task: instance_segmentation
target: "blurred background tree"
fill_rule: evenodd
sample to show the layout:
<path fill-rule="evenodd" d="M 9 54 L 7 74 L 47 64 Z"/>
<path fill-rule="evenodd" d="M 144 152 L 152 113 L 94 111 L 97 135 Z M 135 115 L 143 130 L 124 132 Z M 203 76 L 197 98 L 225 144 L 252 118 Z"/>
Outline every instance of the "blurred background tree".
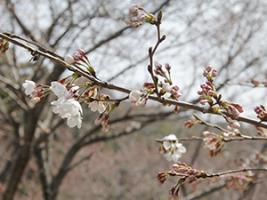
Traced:
<path fill-rule="evenodd" d="M 266 33 L 266 4 L 264 0 L 254 1 L 246 0 L 242 1 L 234 0 L 228 2 L 203 0 L 191 1 L 182 0 L 140 1 L 68 0 L 64 1 L 16 0 L 2 0 L 0 4 L 0 32 L 9 32 L 30 40 L 64 57 L 79 48 L 85 49 L 100 78 L 132 89 L 141 87 L 144 82 L 150 79 L 146 66 L 148 62 L 147 50 L 155 40 L 155 31 L 148 26 L 135 29 L 127 25 L 128 8 L 133 4 L 141 5 L 153 13 L 163 10 L 164 16 L 162 32 L 168 36 L 155 57 L 162 63 L 169 63 L 172 67 L 174 82 L 180 86 L 183 92 L 182 99 L 194 103 L 198 100 L 197 90 L 202 81 L 200 77 L 203 67 L 209 64 L 214 65 L 220 74 L 218 81 L 219 89 L 226 98 L 242 104 L 247 109 L 246 115 L 250 116 L 255 105 L 266 102 L 266 89 L 262 88 L 251 89 L 251 80 L 265 80 L 267 76 L 265 63 L 267 50 L 267 45 L 264 41 Z M 64 77 L 69 74 L 65 69 L 43 58 L 36 59 L 23 49 L 11 45 L 9 52 L 0 56 L 0 117 L 1 123 L 0 134 L 1 140 L 0 175 L 1 191 L 5 200 L 18 199 L 135 199 L 166 199 L 166 187 L 160 187 L 156 181 L 156 171 L 169 165 L 158 154 L 154 140 L 172 132 L 179 136 L 202 134 L 199 129 L 187 131 L 183 127 L 183 121 L 193 115 L 191 111 L 182 111 L 178 114 L 172 112 L 172 108 L 161 108 L 158 104 L 152 103 L 141 109 L 134 109 L 125 103 L 112 115 L 110 132 L 105 133 L 94 122 L 97 115 L 84 107 L 84 122 L 81 129 L 68 129 L 62 119 L 52 113 L 48 102 L 43 101 L 32 108 L 27 107 L 26 100 L 21 86 L 25 79 L 33 80 L 40 83 L 49 83 Z M 194 165 L 195 163 L 205 169 L 217 170 L 234 164 L 258 151 L 265 152 L 263 144 L 248 143 L 247 148 L 230 146 L 223 154 L 211 160 L 207 156 L 207 152 L 202 150 L 200 141 L 187 144 L 188 153 L 184 160 Z M 245 199 L 244 194 L 247 198 L 264 199 L 264 187 L 253 184 L 244 192 L 234 193 L 222 191 L 225 196 L 221 196 L 219 191 L 226 185 L 220 182 L 219 184 L 200 185 L 182 188 L 182 195 L 187 199 L 199 199 L 205 195 L 213 195 L 204 198 L 233 199 Z M 218 117 L 211 117 L 210 121 L 218 121 Z M 128 136 L 115 141 L 110 141 L 123 136 Z M 119 95 L 111 93 L 115 98 Z"/>

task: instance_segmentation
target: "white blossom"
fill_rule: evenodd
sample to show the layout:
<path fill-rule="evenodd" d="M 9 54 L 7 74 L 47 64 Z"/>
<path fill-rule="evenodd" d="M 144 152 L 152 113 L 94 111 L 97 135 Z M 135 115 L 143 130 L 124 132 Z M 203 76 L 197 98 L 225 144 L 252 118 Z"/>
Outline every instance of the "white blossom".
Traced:
<path fill-rule="evenodd" d="M 52 83 L 51 81 L 51 85 L 50 88 L 52 91 L 58 98 L 63 97 L 67 97 L 68 94 L 69 96 L 69 91 L 67 90 L 65 86 L 57 81 L 53 81 Z"/>
<path fill-rule="evenodd" d="M 178 139 L 177 138 L 174 134 L 169 134 L 171 135 L 166 136 L 161 140 L 162 142 L 162 147 L 163 151 L 162 151 L 164 156 L 168 161 L 177 162 L 178 162 L 182 155 L 182 154 L 186 153 L 186 148 L 182 145 L 184 144 L 179 143 Z"/>
<path fill-rule="evenodd" d="M 137 106 L 141 105 L 145 105 L 146 101 L 146 98 L 142 92 L 138 90 L 132 90 L 129 95 L 129 99 L 131 103 L 135 104 Z"/>
<path fill-rule="evenodd" d="M 89 108 L 94 112 L 99 111 L 97 112 L 102 113 L 106 110 L 106 106 L 104 102 L 102 101 L 94 101 L 89 103 Z"/>
<path fill-rule="evenodd" d="M 63 97 L 62 97 L 57 100 L 50 103 L 53 105 L 53 109 L 52 111 L 57 114 L 62 118 L 66 118 L 67 120 L 67 125 L 72 128 L 76 126 L 79 128 L 81 128 L 82 116 L 82 109 L 80 103 L 73 98 L 67 99 Z"/>
<path fill-rule="evenodd" d="M 30 80 L 25 80 L 25 81 L 22 85 L 24 89 L 26 95 L 31 96 L 32 96 L 34 91 L 36 87 L 36 83 Z"/>
<path fill-rule="evenodd" d="M 77 90 L 77 88 L 74 89 L 69 92 L 64 85 L 58 82 L 52 82 L 50 88 L 53 92 L 58 98 L 56 101 L 50 102 L 53 107 L 52 111 L 57 114 L 62 118 L 66 118 L 67 120 L 67 125 L 72 128 L 76 126 L 81 129 L 82 117 L 82 108 L 79 102 L 75 100 L 72 96 L 73 90 Z"/>
<path fill-rule="evenodd" d="M 74 116 L 73 116 L 69 118 L 67 118 L 67 125 L 72 128 L 76 126 L 79 128 L 81 128 L 82 119 L 80 115 L 76 115 Z"/>

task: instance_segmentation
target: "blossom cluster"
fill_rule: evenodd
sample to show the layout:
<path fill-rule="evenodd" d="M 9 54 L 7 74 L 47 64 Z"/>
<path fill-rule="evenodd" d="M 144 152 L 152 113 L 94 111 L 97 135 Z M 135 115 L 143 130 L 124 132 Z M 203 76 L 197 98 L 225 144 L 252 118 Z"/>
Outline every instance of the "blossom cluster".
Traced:
<path fill-rule="evenodd" d="M 104 130 L 108 130 L 110 114 L 122 100 L 110 99 L 109 95 L 103 94 L 102 88 L 96 83 L 88 81 L 78 83 L 80 77 L 77 73 L 73 73 L 73 75 L 59 81 L 54 81 L 47 85 L 38 84 L 27 79 L 22 85 L 26 95 L 30 97 L 34 103 L 37 103 L 52 92 L 57 99 L 51 101 L 52 111 L 67 121 L 67 125 L 72 128 L 75 127 L 81 128 L 83 117 L 83 111 L 81 103 L 85 103 L 92 112 L 98 112 L 99 116 L 96 118 L 95 123 L 102 126 Z M 151 75 L 153 82 L 146 82 L 141 90 L 132 90 L 127 97 L 134 106 L 144 106 L 149 97 L 158 98 L 157 100 L 169 99 L 178 101 L 182 94 L 179 87 L 173 84 L 171 77 L 171 66 L 168 64 L 163 65 L 154 61 L 153 57 L 159 44 L 167 37 L 160 35 L 159 26 L 161 22 L 162 15 L 161 11 L 157 17 L 138 6 L 132 6 L 129 11 L 129 25 L 137 27 L 146 22 L 157 26 L 158 36 L 158 41 L 154 47 L 149 48 L 149 53 L 150 63 L 148 66 L 148 70 Z M 222 95 L 218 93 L 214 82 L 218 74 L 216 70 L 209 66 L 204 69 L 203 75 L 207 81 L 200 86 L 199 94 L 200 104 L 209 106 L 209 111 L 223 116 L 228 123 L 227 131 L 218 134 L 208 131 L 203 131 L 203 138 L 204 146 L 209 149 L 210 156 L 214 156 L 221 152 L 227 139 L 223 137 L 232 136 L 236 136 L 239 132 L 240 125 L 237 120 L 244 109 L 238 104 L 223 100 Z M 179 186 L 186 181 L 192 182 L 199 178 L 204 178 L 208 175 L 202 171 L 193 168 L 184 163 L 179 163 L 180 158 L 188 151 L 173 133 L 158 140 L 160 144 L 159 150 L 167 160 L 174 163 L 169 171 L 159 173 L 158 178 L 161 183 L 165 182 L 167 176 L 175 176 L 179 177 L 178 183 L 171 190 L 171 194 L 178 195 Z M 85 70 L 91 75 L 96 78 L 96 72 L 84 50 L 79 49 L 72 55 L 65 58 L 65 64 L 71 65 L 80 70 Z M 267 113 L 265 107 L 261 105 L 255 108 L 256 116 L 262 121 L 267 121 Z M 0 53 L 5 52 L 8 48 L 8 42 L 0 38 Z M 197 119 L 188 121 L 184 124 L 189 128 L 196 124 L 205 124 L 200 120 Z M 141 127 L 141 124 L 134 123 L 126 129 L 128 133 Z M 266 86 L 267 82 L 258 82 L 254 80 L 252 83 L 255 86 L 262 84 Z M 241 180 L 243 177 L 233 177 L 233 179 Z M 217 126 L 212 128 L 219 128 Z"/>
<path fill-rule="evenodd" d="M 83 69 L 87 70 L 89 73 L 95 77 L 96 76 L 94 68 L 91 64 L 87 56 L 85 51 L 82 49 L 78 49 L 73 55 L 69 55 L 65 57 L 65 62 L 66 62 L 71 65 L 75 65 L 75 66 L 80 68 Z"/>
<path fill-rule="evenodd" d="M 171 68 L 169 64 L 165 64 L 164 67 L 160 64 L 159 63 L 155 63 L 155 70 L 154 68 L 155 77 L 157 80 L 157 84 L 149 82 L 145 82 L 142 90 L 132 90 L 129 95 L 129 99 L 131 103 L 137 106 L 142 106 L 146 104 L 148 97 L 148 95 L 151 95 L 156 94 L 161 97 L 173 99 L 174 100 L 178 100 L 181 95 L 182 95 L 180 89 L 177 85 L 173 85 L 171 80 L 170 71 Z"/>
<path fill-rule="evenodd" d="M 56 101 L 52 101 L 51 104 L 53 106 L 52 111 L 56 114 L 57 114 L 62 118 L 66 118 L 67 120 L 67 124 L 69 127 L 73 127 L 78 126 L 76 127 L 81 128 L 82 118 L 82 108 L 80 104 L 75 98 L 76 92 L 77 92 L 79 88 L 78 86 L 74 87 L 73 87 L 69 90 L 67 90 L 65 86 L 62 84 L 58 82 L 55 81 L 51 83 L 51 87 L 50 88 L 52 92 L 56 95 L 58 99 Z"/>
<path fill-rule="evenodd" d="M 176 163 L 171 166 L 170 170 L 161 172 L 158 173 L 157 177 L 160 183 L 164 183 L 167 180 L 168 176 L 174 176 L 179 178 L 178 182 L 171 188 L 170 192 L 172 196 L 178 196 L 178 193 L 181 186 L 186 182 L 187 182 L 191 183 L 195 181 L 199 178 L 204 178 L 208 175 L 205 172 L 195 169 L 185 163 Z"/>
<path fill-rule="evenodd" d="M 68 90 L 62 83 L 55 81 L 51 82 L 51 86 L 50 87 L 39 85 L 32 81 L 27 80 L 23 83 L 23 87 L 25 91 L 25 94 L 29 96 L 36 102 L 40 101 L 42 97 L 44 97 L 46 93 L 47 95 L 48 90 L 50 90 L 54 93 L 57 98 L 57 100 L 51 102 L 52 107 L 52 111 L 56 114 L 57 114 L 62 118 L 67 119 L 67 125 L 72 128 L 76 126 L 81 129 L 82 117 L 82 108 L 80 104 L 76 99 L 76 94 L 79 89 L 79 87 L 78 86 L 72 87 Z"/>
<path fill-rule="evenodd" d="M 70 127 L 76 127 L 81 128 L 83 111 L 81 105 L 79 101 L 84 101 L 82 102 L 87 103 L 89 108 L 94 112 L 98 111 L 101 115 L 96 122 L 103 125 L 107 126 L 108 119 L 108 115 L 106 111 L 110 112 L 109 105 L 107 102 L 109 96 L 105 95 L 99 94 L 99 88 L 93 86 L 89 87 L 87 83 L 80 86 L 72 84 L 74 79 L 72 77 L 69 81 L 67 78 L 60 81 L 53 81 L 50 86 L 42 85 L 29 80 L 26 80 L 22 85 L 24 89 L 26 95 L 32 99 L 34 103 L 38 103 L 42 98 L 49 94 L 51 90 L 57 98 L 57 100 L 51 102 L 52 107 L 52 111 L 57 114 L 62 118 L 67 120 L 67 125 Z M 105 115 L 102 114 L 105 113 Z"/>
<path fill-rule="evenodd" d="M 158 85 L 159 89 L 159 95 L 164 97 L 166 98 L 170 98 L 175 100 L 179 100 L 178 99 L 182 94 L 179 87 L 177 85 L 173 85 L 171 78 L 171 72 L 170 74 L 171 67 L 167 62 L 164 66 L 157 62 L 155 64 L 154 74 L 155 74 L 158 81 L 159 81 Z"/>
<path fill-rule="evenodd" d="M 215 113 L 221 114 L 225 117 L 229 117 L 232 119 L 237 119 L 239 116 L 243 111 L 243 109 L 241 105 L 223 100 L 222 95 L 217 92 L 214 82 L 216 75 L 217 77 L 217 72 L 215 69 L 211 69 L 213 68 L 209 66 L 204 69 L 203 76 L 207 79 L 206 83 L 205 83 L 200 86 L 202 88 L 197 92 L 200 96 L 200 103 L 204 105 L 208 103 L 210 111 L 214 112 Z"/>
<path fill-rule="evenodd" d="M 155 77 L 157 80 L 156 84 L 154 83 L 149 82 L 145 82 L 142 90 L 132 90 L 129 95 L 129 99 L 131 103 L 137 106 L 144 106 L 146 103 L 149 95 L 157 94 L 158 96 L 171 99 L 176 100 L 182 95 L 180 89 L 177 85 L 173 85 L 171 79 L 170 74 L 170 70 L 171 68 L 169 64 L 165 64 L 164 67 L 160 64 L 156 63 L 155 65 L 156 67 L 154 71 L 155 73 Z M 159 84 L 157 84 L 158 82 L 159 80 Z"/>

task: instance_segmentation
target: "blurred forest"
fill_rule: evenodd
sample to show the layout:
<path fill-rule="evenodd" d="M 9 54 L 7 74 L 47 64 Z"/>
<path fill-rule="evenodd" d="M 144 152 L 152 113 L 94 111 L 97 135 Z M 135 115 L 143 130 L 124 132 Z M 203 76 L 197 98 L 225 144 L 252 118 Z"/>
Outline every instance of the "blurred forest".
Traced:
<path fill-rule="evenodd" d="M 214 66 L 220 75 L 217 80 L 218 89 L 225 98 L 241 104 L 246 108 L 245 115 L 254 116 L 252 112 L 255 106 L 266 102 L 266 88 L 260 87 L 254 88 L 251 80 L 267 80 L 267 68 L 266 61 L 267 51 L 266 34 L 267 2 L 263 0 L 231 0 L 227 1 L 215 0 L 154 0 L 148 1 L 136 0 L 46 0 L 0 0 L 0 33 L 6 32 L 17 35 L 58 54 L 63 58 L 81 48 L 85 50 L 99 77 L 103 80 L 133 89 L 139 88 L 151 78 L 147 72 L 148 56 L 148 49 L 155 41 L 155 30 L 146 24 L 138 28 L 133 28 L 127 24 L 128 9 L 133 5 L 138 4 L 153 13 L 163 10 L 162 32 L 168 36 L 156 54 L 156 60 L 162 63 L 168 63 L 172 66 L 173 80 L 181 89 L 183 94 L 181 99 L 193 103 L 198 103 L 197 91 L 202 81 L 201 75 L 203 68 L 208 65 Z M 35 60 L 33 55 L 21 48 L 10 44 L 10 49 L 0 57 L 0 194 L 4 200 L 72 200 L 97 199 L 102 200 L 122 199 L 126 200 L 143 199 L 151 200 L 168 199 L 169 189 L 175 183 L 174 179 L 161 186 L 157 179 L 157 173 L 171 165 L 160 154 L 156 140 L 173 132 L 179 138 L 201 135 L 208 128 L 204 126 L 197 126 L 190 129 L 185 128 L 184 124 L 195 112 L 182 109 L 179 113 L 173 112 L 173 107 L 164 107 L 157 103 L 148 102 L 144 108 L 137 108 L 125 102 L 111 114 L 109 131 L 105 132 L 94 122 L 98 115 L 83 105 L 83 123 L 81 129 L 67 127 L 65 122 L 51 111 L 51 96 L 31 107 L 27 105 L 28 100 L 23 91 L 22 84 L 26 79 L 45 84 L 66 77 L 70 72 L 42 57 Z M 215 157 L 210 157 L 207 149 L 203 148 L 202 141 L 183 141 L 188 151 L 181 160 L 194 167 L 212 172 L 234 168 L 248 162 L 260 153 L 263 157 L 267 150 L 267 145 L 264 141 L 234 142 L 227 144 L 221 153 Z M 241 189 L 228 188 L 225 180 L 202 180 L 181 188 L 181 199 L 190 200 L 218 199 L 261 200 L 266 199 L 266 179 L 260 175 L 259 183 L 252 183 Z M 226 124 L 217 116 L 209 116 L 197 113 L 201 117 L 224 126 Z M 241 123 L 242 130 L 248 135 L 256 135 L 256 128 Z M 111 97 L 121 97 L 118 93 L 106 91 Z M 258 166 L 265 166 L 265 163 L 257 163 Z"/>

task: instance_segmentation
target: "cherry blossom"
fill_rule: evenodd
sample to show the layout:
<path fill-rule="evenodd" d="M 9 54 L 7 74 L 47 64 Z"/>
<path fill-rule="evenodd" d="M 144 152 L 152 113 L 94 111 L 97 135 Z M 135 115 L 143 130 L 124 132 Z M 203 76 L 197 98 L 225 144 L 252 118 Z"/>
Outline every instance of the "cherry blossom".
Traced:
<path fill-rule="evenodd" d="M 147 99 L 145 95 L 145 94 L 138 90 L 132 90 L 129 95 L 129 99 L 131 103 L 135 104 L 137 106 L 141 105 L 145 105 Z"/>
<path fill-rule="evenodd" d="M 82 113 L 82 109 L 80 103 L 74 99 L 73 98 L 67 99 L 63 98 L 59 98 L 59 99 L 50 103 L 53 105 L 53 109 L 52 111 L 57 114 L 62 118 L 66 118 L 67 120 L 67 125 L 72 128 L 76 126 L 79 128 L 81 128 L 82 116 L 81 118 Z"/>
<path fill-rule="evenodd" d="M 72 128 L 76 126 L 81 129 L 82 117 L 82 109 L 80 103 L 72 97 L 74 93 L 77 89 L 77 87 L 73 87 L 69 92 L 67 89 L 64 85 L 56 81 L 51 83 L 51 87 L 50 88 L 52 91 L 58 98 L 56 101 L 50 102 L 53 107 L 52 111 L 57 114 L 62 118 L 66 118 L 67 120 L 67 125 Z"/>
<path fill-rule="evenodd" d="M 52 91 L 58 98 L 63 97 L 67 97 L 69 94 L 69 92 L 64 85 L 56 81 L 52 81 L 54 82 L 51 82 L 51 86 L 50 88 Z"/>
<path fill-rule="evenodd" d="M 99 111 L 97 112 L 102 113 L 106 110 L 106 106 L 107 107 L 103 101 L 94 101 L 89 103 L 89 108 L 94 112 Z"/>
<path fill-rule="evenodd" d="M 36 87 L 36 83 L 30 80 L 25 80 L 25 81 L 22 85 L 25 91 L 25 94 L 29 96 L 32 96 L 34 91 Z"/>
<path fill-rule="evenodd" d="M 186 153 L 186 148 L 182 145 L 184 144 L 179 143 L 178 139 L 177 138 L 174 134 L 169 134 L 171 135 L 166 136 L 160 140 L 162 143 L 161 147 L 160 148 L 161 153 L 163 153 L 164 157 L 169 161 L 176 162 L 174 163 L 178 162 L 182 155 L 182 154 Z"/>

